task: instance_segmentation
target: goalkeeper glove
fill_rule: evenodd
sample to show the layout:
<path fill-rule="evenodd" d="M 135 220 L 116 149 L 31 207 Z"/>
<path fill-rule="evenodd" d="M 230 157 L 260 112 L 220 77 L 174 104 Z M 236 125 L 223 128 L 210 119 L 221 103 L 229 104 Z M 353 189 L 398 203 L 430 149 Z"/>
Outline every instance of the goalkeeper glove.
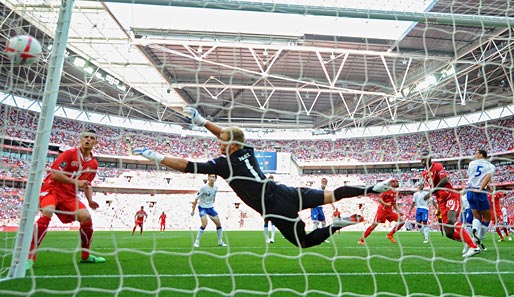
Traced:
<path fill-rule="evenodd" d="M 183 107 L 183 114 L 186 118 L 190 119 L 192 124 L 198 126 L 204 126 L 207 121 L 195 108 L 190 107 L 186 106 L 187 107 Z"/>
<path fill-rule="evenodd" d="M 150 149 L 146 148 L 136 148 L 131 152 L 135 155 L 140 155 L 150 160 L 154 161 L 160 164 L 165 157 L 165 155 L 158 153 Z"/>

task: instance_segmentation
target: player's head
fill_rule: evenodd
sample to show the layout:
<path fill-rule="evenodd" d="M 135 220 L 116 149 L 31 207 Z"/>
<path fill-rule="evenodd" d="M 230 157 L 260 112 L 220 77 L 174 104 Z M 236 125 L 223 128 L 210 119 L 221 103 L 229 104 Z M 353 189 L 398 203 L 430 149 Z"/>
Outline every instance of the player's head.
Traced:
<path fill-rule="evenodd" d="M 220 133 L 220 149 L 222 154 L 227 155 L 239 150 L 244 146 L 245 140 L 245 136 L 243 131 L 238 127 L 232 126 L 223 129 Z"/>
<path fill-rule="evenodd" d="M 326 178 L 322 178 L 321 181 L 321 188 L 324 190 L 326 187 L 328 183 L 328 180 Z"/>
<path fill-rule="evenodd" d="M 140 209 L 143 210 L 144 210 L 144 206 L 141 206 Z"/>
<path fill-rule="evenodd" d="M 213 185 L 217 178 L 218 177 L 214 174 L 209 174 L 208 177 L 208 183 L 209 185 Z"/>
<path fill-rule="evenodd" d="M 84 131 L 81 135 L 80 145 L 83 150 L 92 150 L 92 149 L 97 143 L 97 134 L 95 130 L 89 129 L 91 130 Z"/>
<path fill-rule="evenodd" d="M 475 156 L 476 159 L 484 159 L 488 157 L 488 155 L 487 151 L 483 149 L 480 149 L 476 151 Z"/>
<path fill-rule="evenodd" d="M 399 188 L 399 181 L 396 179 L 392 179 L 390 183 L 392 188 Z"/>
<path fill-rule="evenodd" d="M 421 191 L 422 189 L 423 191 L 424 185 L 423 183 L 419 183 L 418 185 L 418 189 Z"/>
<path fill-rule="evenodd" d="M 432 158 L 429 151 L 423 151 L 421 154 L 421 162 L 425 167 L 429 168 L 432 162 L 431 160 Z"/>

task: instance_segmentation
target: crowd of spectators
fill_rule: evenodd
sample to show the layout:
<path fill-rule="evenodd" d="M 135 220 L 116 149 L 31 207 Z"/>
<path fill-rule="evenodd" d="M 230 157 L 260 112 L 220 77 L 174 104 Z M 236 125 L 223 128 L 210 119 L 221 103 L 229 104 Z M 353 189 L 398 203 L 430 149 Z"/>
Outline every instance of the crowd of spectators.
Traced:
<path fill-rule="evenodd" d="M 436 158 L 471 157 L 478 147 L 484 147 L 492 154 L 500 154 L 512 151 L 514 144 L 512 132 L 514 117 L 485 123 L 423 133 L 356 139 L 315 140 L 301 139 L 281 140 L 249 139 L 248 143 L 260 151 L 278 151 L 291 152 L 293 157 L 300 163 L 337 161 L 343 163 L 355 162 L 364 163 L 413 161 L 419 159 L 420 151 L 429 149 Z M 216 140 L 208 137 L 195 137 L 154 132 L 132 130 L 55 118 L 50 142 L 64 148 L 77 146 L 78 132 L 88 129 L 95 129 L 101 136 L 94 152 L 97 156 L 129 156 L 132 147 L 146 146 L 180 157 L 205 160 L 219 155 Z M 138 205 L 150 201 L 158 202 L 152 209 L 157 214 L 163 211 L 170 213 L 169 217 L 177 217 L 177 229 L 186 228 L 183 223 L 189 212 L 191 197 L 182 200 L 180 195 L 148 198 L 149 194 L 140 196 L 135 194 L 110 194 L 106 192 L 94 195 L 102 198 L 108 207 L 101 207 L 97 213 L 101 228 L 123 228 L 132 225 L 132 208 L 137 209 Z M 94 185 L 98 188 L 130 188 L 196 190 L 203 184 L 205 177 L 191 174 L 178 174 L 167 171 L 147 171 L 124 169 L 120 167 L 100 167 Z M 0 194 L 0 224 L 17 224 L 24 190 L 9 188 L 10 182 L 17 179 L 26 180 L 30 163 L 26 160 L 18 159 L 16 153 L 10 154 L 5 150 L 0 165 L 0 185 L 4 185 Z M 2 139 L 19 140 L 25 142 L 33 142 L 37 128 L 37 114 L 24 110 L 0 105 Z M 393 172 L 394 165 L 389 173 L 326 175 L 334 186 L 347 184 L 360 185 L 369 185 L 392 176 L 400 180 L 402 189 L 411 190 L 419 180 L 420 173 L 416 171 Z M 226 182 L 219 182 L 220 191 L 229 196 L 223 215 L 228 224 L 235 227 L 260 228 L 261 220 L 234 197 L 230 197 L 231 192 Z M 364 217 L 372 218 L 376 209 L 373 197 L 341 201 L 340 210 L 369 211 Z M 275 175 L 276 180 L 291 186 L 315 186 L 322 176 L 310 175 Z M 498 166 L 494 184 L 514 183 L 514 166 L 507 163 Z M 466 180 L 466 171 L 461 170 L 448 170 L 453 184 L 458 187 L 463 187 Z M 514 200 L 509 198 L 507 206 L 510 213 L 514 212 Z M 408 195 L 402 201 L 410 201 Z M 183 208 L 188 211 L 176 211 Z M 113 217 L 118 219 L 113 224 Z M 239 202 L 239 208 L 234 207 Z"/>
<path fill-rule="evenodd" d="M 291 152 L 295 159 L 302 163 L 318 162 L 322 161 L 355 162 L 367 163 L 409 161 L 418 159 L 421 151 L 426 150 L 433 152 L 435 158 L 444 158 L 472 156 L 477 147 L 483 147 L 491 154 L 507 152 L 512 150 L 514 146 L 514 140 L 512 136 L 514 125 L 514 118 L 506 118 L 478 124 L 428 132 L 370 138 L 323 140 L 301 139 L 280 140 L 248 139 L 249 144 L 256 147 L 256 150 L 272 152 L 277 151 Z M 197 159 L 204 159 L 216 157 L 219 153 L 216 149 L 216 139 L 208 137 L 195 137 L 154 132 L 132 130 L 107 126 L 95 125 L 59 118 L 55 118 L 51 136 L 51 143 L 68 147 L 76 145 L 76 132 L 94 128 L 101 136 L 95 153 L 105 155 L 118 155 L 125 156 L 130 155 L 131 147 L 146 146 L 181 157 L 191 157 Z M 6 108 L 0 105 L 0 114 L 7 119 L 0 128 L 6 137 L 27 140 L 34 140 L 37 126 L 37 118 L 34 113 L 14 108 Z"/>

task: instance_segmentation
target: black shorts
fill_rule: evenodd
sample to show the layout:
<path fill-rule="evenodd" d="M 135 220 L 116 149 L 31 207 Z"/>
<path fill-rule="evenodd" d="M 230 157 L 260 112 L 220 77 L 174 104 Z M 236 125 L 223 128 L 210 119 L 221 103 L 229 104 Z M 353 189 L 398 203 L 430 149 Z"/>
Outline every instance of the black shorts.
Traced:
<path fill-rule="evenodd" d="M 298 212 L 304 209 L 312 208 L 324 204 L 324 191 L 322 190 L 307 188 L 296 188 L 283 185 L 277 185 L 275 191 L 268 196 L 266 200 L 266 208 L 263 213 L 264 218 L 270 219 L 281 232 L 283 236 L 295 245 L 299 246 L 305 236 L 305 223 L 299 219 Z"/>

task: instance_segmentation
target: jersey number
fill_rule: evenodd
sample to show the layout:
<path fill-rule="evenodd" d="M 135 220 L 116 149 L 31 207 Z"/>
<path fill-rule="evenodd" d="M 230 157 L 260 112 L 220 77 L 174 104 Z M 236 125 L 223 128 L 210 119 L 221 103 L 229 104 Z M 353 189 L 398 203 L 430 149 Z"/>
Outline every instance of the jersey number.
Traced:
<path fill-rule="evenodd" d="M 482 170 L 483 166 L 477 166 L 475 175 L 473 176 L 477 177 L 481 175 L 482 174 Z"/>

